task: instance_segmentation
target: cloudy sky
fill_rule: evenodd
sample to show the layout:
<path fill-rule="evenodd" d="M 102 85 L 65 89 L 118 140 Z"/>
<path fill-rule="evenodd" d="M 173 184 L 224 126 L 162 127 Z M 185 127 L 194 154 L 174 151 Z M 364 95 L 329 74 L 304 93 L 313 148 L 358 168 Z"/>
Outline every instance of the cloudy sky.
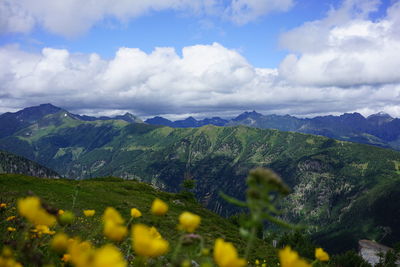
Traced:
<path fill-rule="evenodd" d="M 179 118 L 192 115 L 198 118 L 214 115 L 229 117 L 246 110 L 254 110 L 266 114 L 272 113 L 311 116 L 323 114 L 338 114 L 357 111 L 366 116 L 381 110 L 400 118 L 400 0 L 146 0 L 100 0 L 92 1 L 70 0 L 0 0 L 0 113 L 43 103 L 51 103 L 76 113 L 95 115 L 113 115 L 128 111 L 143 117 L 161 115 L 170 118 Z"/>

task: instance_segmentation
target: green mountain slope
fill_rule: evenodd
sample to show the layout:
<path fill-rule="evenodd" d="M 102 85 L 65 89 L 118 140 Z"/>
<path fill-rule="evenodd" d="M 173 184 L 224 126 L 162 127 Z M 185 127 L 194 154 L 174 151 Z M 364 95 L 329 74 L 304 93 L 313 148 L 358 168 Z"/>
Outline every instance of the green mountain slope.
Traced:
<path fill-rule="evenodd" d="M 0 174 L 6 173 L 21 174 L 41 177 L 44 178 L 60 178 L 60 175 L 58 173 L 25 158 L 18 156 L 12 154 L 4 151 L 0 151 Z"/>
<path fill-rule="evenodd" d="M 134 178 L 152 183 L 163 189 L 176 192 L 184 179 L 197 179 L 197 185 L 195 191 L 197 197 L 206 207 L 223 215 L 229 215 L 238 210 L 224 203 L 218 196 L 219 190 L 239 198 L 243 198 L 245 187 L 244 180 L 249 170 L 254 167 L 269 167 L 281 175 L 286 182 L 293 188 L 293 192 L 282 205 L 287 209 L 286 217 L 292 221 L 309 225 L 309 230 L 313 233 L 327 232 L 320 239 L 329 234 L 332 240 L 345 240 L 346 244 L 353 244 L 359 238 L 368 238 L 390 243 L 394 240 L 400 240 L 400 229 L 394 222 L 397 215 L 382 217 L 380 213 L 371 211 L 370 205 L 381 207 L 380 211 L 392 210 L 400 206 L 395 201 L 392 206 L 378 204 L 389 195 L 395 195 L 393 187 L 400 179 L 400 153 L 371 146 L 334 140 L 319 136 L 273 130 L 266 130 L 241 126 L 229 127 L 206 126 L 199 128 L 176 129 L 142 124 L 130 124 L 120 120 L 98 121 L 80 121 L 62 112 L 47 116 L 38 122 L 12 136 L 0 139 L 0 148 L 18 153 L 56 170 L 62 174 L 72 178 L 86 178 L 109 175 L 130 179 Z M 353 225 L 352 220 L 354 213 L 359 221 Z M 339 234 L 344 229 L 349 232 Z"/>

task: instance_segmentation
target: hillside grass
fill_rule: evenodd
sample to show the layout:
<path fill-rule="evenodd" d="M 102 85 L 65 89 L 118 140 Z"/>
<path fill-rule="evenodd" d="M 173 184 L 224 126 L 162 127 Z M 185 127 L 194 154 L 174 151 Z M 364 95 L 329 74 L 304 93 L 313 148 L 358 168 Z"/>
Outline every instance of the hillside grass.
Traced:
<path fill-rule="evenodd" d="M 6 211 L 1 213 L 0 235 L 2 239 L 10 236 L 7 232 L 8 222 L 5 222 L 5 218 L 16 214 L 16 199 L 30 195 L 39 196 L 46 205 L 55 210 L 60 209 L 72 211 L 77 217 L 74 227 L 69 230 L 71 236 L 78 236 L 90 240 L 95 244 L 100 245 L 105 242 L 101 230 L 101 216 L 106 207 L 115 207 L 128 222 L 131 208 L 137 208 L 142 212 L 143 217 L 135 219 L 134 223 L 142 223 L 155 226 L 164 238 L 170 241 L 172 247 L 180 235 L 177 229 L 178 217 L 183 211 L 190 211 L 202 217 L 200 228 L 195 232 L 203 236 L 207 248 L 213 248 L 215 238 L 221 237 L 234 244 L 242 255 L 246 245 L 245 241 L 239 235 L 238 226 L 199 205 L 195 200 L 186 194 L 175 194 L 159 191 L 148 184 L 132 180 L 126 180 L 110 177 L 85 180 L 53 179 L 47 179 L 11 174 L 1 174 L 0 179 L 0 202 L 7 203 L 9 207 Z M 267 259 L 270 264 L 275 264 L 277 260 L 276 251 L 272 246 L 258 239 L 254 250 L 251 255 L 251 259 Z M 160 198 L 169 205 L 169 211 L 164 217 L 160 218 L 150 214 L 150 205 L 155 198 Z M 82 211 L 86 209 L 93 209 L 97 212 L 93 218 L 84 218 Z M 1 241 L 0 246 L 4 246 L 4 240 Z"/>

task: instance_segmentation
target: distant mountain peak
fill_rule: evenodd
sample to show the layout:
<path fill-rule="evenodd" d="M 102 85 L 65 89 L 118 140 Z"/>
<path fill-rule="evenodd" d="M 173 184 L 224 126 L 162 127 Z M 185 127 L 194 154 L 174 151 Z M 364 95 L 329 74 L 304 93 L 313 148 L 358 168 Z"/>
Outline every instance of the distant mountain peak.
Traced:
<path fill-rule="evenodd" d="M 247 111 L 240 114 L 240 115 L 233 119 L 233 121 L 239 121 L 249 118 L 258 118 L 263 116 L 263 115 L 259 113 L 254 110 L 251 112 L 247 112 Z"/>
<path fill-rule="evenodd" d="M 383 111 L 380 111 L 380 112 L 373 114 L 367 117 L 369 118 L 367 119 L 377 117 L 385 118 L 389 118 L 393 119 L 393 117 L 392 117 L 387 113 Z"/>

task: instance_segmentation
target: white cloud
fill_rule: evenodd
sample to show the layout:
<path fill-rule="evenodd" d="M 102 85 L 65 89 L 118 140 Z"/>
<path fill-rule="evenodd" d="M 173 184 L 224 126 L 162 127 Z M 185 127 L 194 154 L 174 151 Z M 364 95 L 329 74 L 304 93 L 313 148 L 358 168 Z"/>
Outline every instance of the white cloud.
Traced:
<path fill-rule="evenodd" d="M 24 52 L 17 46 L 8 46 L 0 47 L 0 61 L 9 63 L 0 65 L 0 111 L 9 110 L 49 102 L 76 112 L 91 110 L 93 114 L 109 114 L 116 110 L 132 112 L 142 116 L 148 116 L 162 114 L 198 114 L 198 116 L 236 114 L 243 110 L 254 109 L 260 112 L 303 115 L 344 112 L 359 110 L 370 112 L 383 110 L 395 116 L 400 116 L 400 111 L 398 107 L 400 92 L 400 83 L 362 86 L 343 88 L 336 86 L 327 86 L 321 87 L 292 84 L 283 78 L 276 69 L 255 68 L 242 56 L 237 51 L 226 48 L 217 43 L 209 45 L 196 45 L 183 48 L 181 56 L 172 48 L 165 47 L 156 49 L 149 54 L 135 48 L 120 48 L 113 59 L 106 60 L 95 54 L 86 55 L 74 54 L 62 49 L 45 48 L 39 54 Z"/>
<path fill-rule="evenodd" d="M 369 20 L 368 15 L 377 9 L 378 1 L 349 0 L 344 2 L 340 8 L 331 10 L 325 19 L 309 22 L 282 35 L 281 40 L 282 46 L 296 53 L 290 54 L 284 59 L 279 68 L 280 75 L 295 84 L 319 86 L 338 86 L 347 87 L 352 86 L 400 83 L 400 75 L 398 71 L 400 67 L 400 3 L 393 4 L 387 11 L 387 16 L 376 21 Z"/>
<path fill-rule="evenodd" d="M 188 13 L 192 15 L 214 17 L 221 17 L 239 24 L 243 24 L 255 20 L 260 17 L 275 11 L 286 11 L 293 5 L 293 0 L 232 0 L 228 1 L 216 0 L 149 0 L 143 1 L 121 0 L 117 1 L 109 0 L 86 1 L 76 0 L 34 0 L 0 0 L 0 33 L 11 32 L 18 32 L 29 33 L 37 24 L 46 30 L 56 34 L 69 37 L 78 35 L 85 32 L 98 22 L 106 18 L 114 18 L 121 22 L 125 22 L 148 13 L 166 10 L 173 10 Z"/>

